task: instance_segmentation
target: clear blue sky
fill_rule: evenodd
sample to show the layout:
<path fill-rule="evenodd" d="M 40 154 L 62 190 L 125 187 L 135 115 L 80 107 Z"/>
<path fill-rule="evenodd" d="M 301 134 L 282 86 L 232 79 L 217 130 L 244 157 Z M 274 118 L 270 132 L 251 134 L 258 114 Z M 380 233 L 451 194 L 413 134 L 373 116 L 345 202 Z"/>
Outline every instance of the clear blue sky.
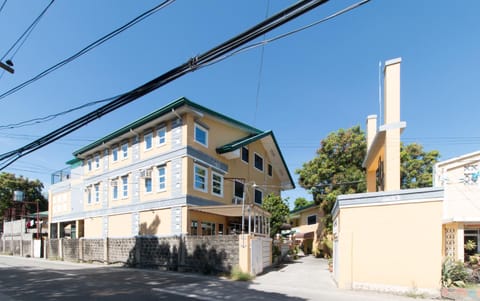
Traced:
<path fill-rule="evenodd" d="M 65 167 L 73 151 L 182 96 L 222 113 L 261 129 L 274 131 L 291 173 L 296 180 L 295 170 L 314 157 L 321 139 L 337 129 L 359 125 L 364 129 L 367 115 L 379 114 L 378 93 L 378 62 L 402 56 L 401 118 L 408 123 L 401 140 L 407 143 L 419 142 L 428 150 L 439 150 L 443 160 L 480 149 L 478 126 L 480 107 L 480 0 L 449 1 L 387 0 L 373 0 L 360 8 L 315 27 L 265 46 L 262 74 L 259 78 L 261 48 L 237 55 L 217 64 L 189 74 L 67 136 L 59 141 L 23 158 L 5 170 L 32 179 L 40 179 L 49 187 L 51 173 Z M 0 126 L 52 114 L 89 102 L 116 95 L 136 87 L 245 30 L 263 19 L 268 11 L 270 15 L 296 2 L 257 0 L 240 1 L 212 0 L 206 1 L 179 0 L 80 58 L 9 97 L 0 100 Z M 76 52 L 88 44 L 162 1 L 133 1 L 121 0 L 88 1 L 72 0 L 55 2 L 14 58 L 16 74 L 5 73 L 0 80 L 0 94 L 8 90 Z M 9 0 L 0 14 L 0 55 L 4 53 L 50 1 Z M 41 124 L 12 130 L 0 130 L 0 154 L 15 149 L 93 110 L 89 108 Z M 356 2 L 344 0 L 332 1 L 268 34 L 267 38 L 309 24 Z M 299 196 L 310 196 L 301 188 L 282 194 L 292 200 Z M 257 87 L 260 82 L 260 91 L 257 106 Z"/>

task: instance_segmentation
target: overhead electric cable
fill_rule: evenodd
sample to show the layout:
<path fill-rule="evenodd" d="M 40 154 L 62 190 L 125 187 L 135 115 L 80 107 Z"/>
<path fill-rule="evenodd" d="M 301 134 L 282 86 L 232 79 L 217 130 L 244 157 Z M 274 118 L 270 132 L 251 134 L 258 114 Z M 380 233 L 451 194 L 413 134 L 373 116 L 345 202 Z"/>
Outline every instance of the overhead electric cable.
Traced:
<path fill-rule="evenodd" d="M 1 94 L 0 95 L 0 100 L 18 91 L 52 72 L 76 59 L 81 56 L 104 43 L 127 29 L 148 17 L 158 11 L 167 6 L 176 0 L 165 0 L 165 1 L 149 10 L 136 17 L 122 26 L 107 34 L 88 45 L 76 53 L 71 56 L 52 66 L 36 75 L 30 79 L 7 91 Z"/>
<path fill-rule="evenodd" d="M 49 121 L 58 117 L 87 107 L 106 102 L 111 101 L 119 97 L 121 95 L 116 95 L 118 96 L 110 97 L 105 99 L 89 102 L 79 106 L 63 111 L 58 113 L 52 114 L 45 116 L 19 122 L 5 125 L 0 125 L 0 130 L 9 129 L 13 129 L 28 126 L 34 125 L 45 122 Z"/>
<path fill-rule="evenodd" d="M 0 7 L 0 13 L 2 11 L 7 1 L 8 0 L 4 0 L 4 1 Z"/>
<path fill-rule="evenodd" d="M 95 120 L 125 105 L 194 70 L 219 58 L 254 39 L 272 30 L 328 1 L 329 0 L 305 0 L 296 3 L 286 9 L 263 21 L 246 31 L 202 54 L 191 59 L 187 62 L 134 89 L 92 112 L 87 114 L 44 136 L 18 149 L 0 155 L 0 161 L 12 158 L 6 163 L 0 166 L 1 171 L 20 158 L 61 138 Z"/>
<path fill-rule="evenodd" d="M 8 50 L 0 59 L 0 61 L 3 61 L 7 56 L 15 47 L 20 41 L 24 40 L 24 38 L 28 37 L 31 32 L 39 22 L 41 18 L 42 18 L 53 3 L 56 0 L 51 0 L 51 1 L 47 6 L 40 14 L 30 25 Z M 22 44 L 23 46 L 23 41 L 19 47 L 20 48 Z M 17 50 L 15 53 L 19 50 L 17 48 Z"/>
<path fill-rule="evenodd" d="M 284 38 L 322 23 L 339 16 L 343 14 L 361 6 L 371 1 L 372 0 L 363 0 L 330 15 L 317 21 L 307 25 L 283 34 L 278 35 L 272 38 L 247 45 L 235 51 L 223 56 L 212 62 L 208 64 L 201 66 L 206 67 L 217 63 L 226 59 L 233 56 L 255 48 L 262 46 L 280 39 Z"/>

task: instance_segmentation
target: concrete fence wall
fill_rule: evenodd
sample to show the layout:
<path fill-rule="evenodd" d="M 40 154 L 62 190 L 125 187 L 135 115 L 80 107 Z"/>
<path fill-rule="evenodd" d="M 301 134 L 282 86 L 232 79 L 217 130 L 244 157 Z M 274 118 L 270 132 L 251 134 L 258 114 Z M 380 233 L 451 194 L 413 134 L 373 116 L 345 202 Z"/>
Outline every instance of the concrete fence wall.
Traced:
<path fill-rule="evenodd" d="M 238 265 L 239 259 L 238 236 L 230 235 L 222 236 L 180 236 L 166 237 L 140 236 L 133 238 L 77 239 L 50 239 L 46 241 L 46 248 L 47 258 L 51 258 L 70 261 L 101 262 L 108 264 L 120 263 L 126 266 L 139 267 L 160 267 L 171 270 L 186 270 L 195 272 L 208 273 L 229 272 L 233 266 Z"/>

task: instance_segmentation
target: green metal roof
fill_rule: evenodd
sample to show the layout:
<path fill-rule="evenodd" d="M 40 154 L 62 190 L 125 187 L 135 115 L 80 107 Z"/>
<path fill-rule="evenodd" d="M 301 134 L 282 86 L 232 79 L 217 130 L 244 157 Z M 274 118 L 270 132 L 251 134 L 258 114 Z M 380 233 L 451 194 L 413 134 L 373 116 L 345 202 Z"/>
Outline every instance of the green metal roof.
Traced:
<path fill-rule="evenodd" d="M 298 213 L 298 212 L 314 207 L 319 206 L 319 205 L 314 203 L 312 204 L 311 204 L 295 209 L 291 211 L 290 210 L 290 214 Z"/>
<path fill-rule="evenodd" d="M 233 151 L 268 136 L 272 136 L 271 137 L 280 156 L 281 160 L 283 164 L 290 181 L 293 188 L 295 188 L 295 184 L 286 164 L 286 163 L 274 135 L 272 131 L 268 131 L 254 135 L 250 135 L 241 139 L 232 142 L 219 147 L 216 149 L 217 153 L 222 154 Z"/>
<path fill-rule="evenodd" d="M 172 111 L 172 109 L 177 109 L 183 106 L 189 106 L 212 116 L 233 124 L 249 132 L 256 133 L 261 133 L 262 131 L 224 115 L 193 102 L 184 97 L 182 97 L 143 117 L 94 142 L 74 152 L 73 155 L 77 156 L 90 150 L 96 147 L 128 132 L 132 129 L 135 129 Z"/>

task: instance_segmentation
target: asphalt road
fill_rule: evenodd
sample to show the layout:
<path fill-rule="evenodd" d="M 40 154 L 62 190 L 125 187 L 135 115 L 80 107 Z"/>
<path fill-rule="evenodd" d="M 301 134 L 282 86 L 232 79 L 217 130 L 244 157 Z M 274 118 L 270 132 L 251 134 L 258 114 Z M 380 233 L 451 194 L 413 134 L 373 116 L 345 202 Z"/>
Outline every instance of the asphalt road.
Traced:
<path fill-rule="evenodd" d="M 270 271 L 250 282 L 236 282 L 215 277 L 184 273 L 116 267 L 102 265 L 73 263 L 7 256 L 0 256 L 0 301 L 79 300 L 126 300 L 130 301 L 169 300 L 206 300 L 210 301 L 245 300 L 305 301 L 310 300 L 335 300 L 339 301 L 356 300 L 374 301 L 387 300 L 414 300 L 405 297 L 366 292 L 360 292 L 340 290 L 335 287 L 327 269 L 326 262 L 310 257 Z"/>

